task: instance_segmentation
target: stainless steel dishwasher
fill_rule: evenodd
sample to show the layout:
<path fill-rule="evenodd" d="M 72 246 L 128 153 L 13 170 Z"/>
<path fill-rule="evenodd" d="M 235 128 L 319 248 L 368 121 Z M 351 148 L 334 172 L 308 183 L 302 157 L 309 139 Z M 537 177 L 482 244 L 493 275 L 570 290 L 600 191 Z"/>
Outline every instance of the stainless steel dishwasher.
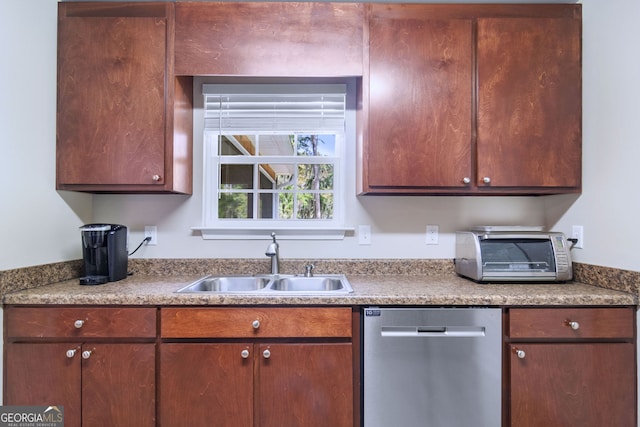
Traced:
<path fill-rule="evenodd" d="M 364 309 L 363 391 L 364 409 L 364 427 L 388 427 L 393 426 L 414 427 L 497 427 L 501 425 L 501 310 L 496 308 L 387 308 L 369 307 Z"/>

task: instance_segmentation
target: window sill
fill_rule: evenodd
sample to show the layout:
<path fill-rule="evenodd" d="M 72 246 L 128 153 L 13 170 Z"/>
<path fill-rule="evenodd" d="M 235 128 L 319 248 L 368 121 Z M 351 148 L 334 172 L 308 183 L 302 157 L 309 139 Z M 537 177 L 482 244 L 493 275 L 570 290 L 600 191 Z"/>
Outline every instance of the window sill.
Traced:
<path fill-rule="evenodd" d="M 354 228 L 284 228 L 280 227 L 270 228 L 223 228 L 201 227 L 192 227 L 192 231 L 196 232 L 200 232 L 204 240 L 263 240 L 271 238 L 271 233 L 276 233 L 278 240 L 343 240 L 346 235 L 354 235 Z"/>

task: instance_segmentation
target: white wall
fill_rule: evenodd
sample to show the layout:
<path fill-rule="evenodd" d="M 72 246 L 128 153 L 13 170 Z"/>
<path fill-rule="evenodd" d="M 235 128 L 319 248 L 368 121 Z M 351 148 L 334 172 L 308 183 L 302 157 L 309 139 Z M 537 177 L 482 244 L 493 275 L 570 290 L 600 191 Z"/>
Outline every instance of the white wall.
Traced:
<path fill-rule="evenodd" d="M 572 204 L 573 198 L 565 196 L 550 197 L 546 200 L 547 224 L 570 233 L 572 223 L 584 225 L 584 249 L 575 249 L 572 254 L 575 260 L 586 263 L 640 271 L 640 229 L 638 225 L 640 210 L 640 191 L 638 185 L 638 174 L 640 170 L 640 105 L 640 56 L 635 53 L 640 35 L 640 3 L 636 0 L 583 0 L 583 194 Z"/>
<path fill-rule="evenodd" d="M 92 196 L 72 193 L 56 193 L 55 188 L 56 51 L 57 2 L 53 0 L 4 1 L 0 2 L 0 126 L 1 132 L 0 141 L 0 270 L 36 265 L 79 258 L 79 237 L 78 226 L 91 219 Z"/>
<path fill-rule="evenodd" d="M 640 232 L 632 228 L 635 213 L 640 207 L 632 176 L 640 148 L 635 133 L 638 108 L 631 103 L 639 98 L 639 59 L 632 52 L 633 41 L 640 38 L 640 30 L 635 23 L 640 17 L 640 3 L 635 0 L 584 0 L 583 5 L 584 31 L 584 192 L 582 196 L 559 196 L 536 198 L 411 197 L 354 197 L 355 189 L 349 193 L 347 225 L 371 224 L 373 233 L 371 246 L 358 246 L 356 236 L 335 242 L 317 241 L 311 242 L 289 241 L 282 244 L 282 257 L 324 258 L 448 258 L 453 256 L 453 231 L 475 224 L 519 223 L 528 225 L 541 224 L 569 233 L 573 223 L 585 226 L 585 250 L 573 250 L 577 261 L 640 271 L 636 241 Z M 200 190 L 201 154 L 199 140 L 195 141 L 195 191 L 192 197 L 173 195 L 89 195 L 55 191 L 55 140 L 56 0 L 24 0 L 17 2 L 0 1 L 0 51 L 4 59 L 0 64 L 0 106 L 3 134 L 0 161 L 0 270 L 80 258 L 78 225 L 92 221 L 119 222 L 130 227 L 130 248 L 141 240 L 143 225 L 157 225 L 159 229 L 159 246 L 145 248 L 135 256 L 148 257 L 262 257 L 265 250 L 261 241 L 204 241 L 189 228 L 201 224 Z M 441 231 L 440 245 L 428 246 L 423 243 L 426 224 L 439 224 Z"/>

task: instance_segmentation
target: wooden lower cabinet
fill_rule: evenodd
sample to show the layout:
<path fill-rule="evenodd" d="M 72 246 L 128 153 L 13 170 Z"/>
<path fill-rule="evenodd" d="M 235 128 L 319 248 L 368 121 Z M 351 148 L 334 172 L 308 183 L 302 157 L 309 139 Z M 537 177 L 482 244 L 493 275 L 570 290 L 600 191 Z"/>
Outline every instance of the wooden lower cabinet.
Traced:
<path fill-rule="evenodd" d="M 66 352 L 78 349 L 75 344 L 67 343 L 59 343 L 25 344 L 7 344 L 5 356 L 5 380 L 4 405 L 56 405 L 64 407 L 65 426 L 81 426 L 81 366 L 80 353 L 70 358 L 66 356 Z"/>
<path fill-rule="evenodd" d="M 56 405 L 64 407 L 65 427 L 84 426 L 155 426 L 155 344 L 143 343 L 67 343 L 10 343 L 6 349 L 6 384 L 4 404 L 24 406 L 37 405 Z"/>
<path fill-rule="evenodd" d="M 303 426 L 360 427 L 359 311 L 349 307 L 103 307 L 95 306 L 31 307 L 5 305 L 4 405 L 63 405 L 66 427 L 95 426 L 203 426 L 264 427 Z M 517 308 L 504 309 L 503 386 L 504 427 L 594 426 L 637 427 L 636 307 L 580 308 L 557 307 Z"/>
<path fill-rule="evenodd" d="M 352 348 L 350 343 L 285 343 L 263 344 L 239 343 L 175 343 L 162 345 L 160 355 L 160 421 L 162 426 L 207 426 L 211 425 L 235 427 L 272 426 L 351 426 L 353 421 L 352 377 Z"/>
<path fill-rule="evenodd" d="M 354 354 L 352 338 L 351 308 L 173 308 L 161 309 L 161 336 L 159 368 L 159 424 L 164 427 L 179 426 L 212 426 L 248 427 L 317 426 L 350 427 L 357 425 L 355 421 L 357 400 L 354 395 Z M 289 331 L 289 336 L 283 336 L 283 331 Z M 234 337 L 229 337 L 229 331 L 233 331 Z"/>
<path fill-rule="evenodd" d="M 257 357 L 258 377 L 256 383 L 257 400 L 256 404 L 258 424 L 263 427 L 274 426 L 351 426 L 353 422 L 352 354 L 352 345 L 348 343 L 301 343 L 299 344 L 265 344 L 257 345 L 258 351 Z M 267 359 L 265 352 L 270 355 Z"/>
<path fill-rule="evenodd" d="M 242 352 L 250 349 L 251 345 L 231 343 L 178 343 L 174 344 L 162 344 L 160 348 L 159 417 L 163 426 L 205 426 L 209 425 L 237 427 L 253 426 L 253 363 L 251 357 L 242 358 Z"/>
<path fill-rule="evenodd" d="M 47 405 L 64 407 L 64 427 L 123 426 L 150 427 L 156 425 L 156 307 L 50 306 L 8 306 L 4 308 L 5 329 L 4 380 L 4 404 L 18 406 Z"/>
<path fill-rule="evenodd" d="M 522 360 L 513 355 L 510 372 L 511 384 L 511 425 L 520 427 L 551 426 L 620 426 L 636 426 L 635 419 L 636 404 L 635 393 L 636 374 L 627 368 L 635 366 L 635 346 L 631 343 L 579 343 L 573 344 L 561 343 L 517 344 L 518 349 L 525 352 L 525 356 Z"/>
<path fill-rule="evenodd" d="M 538 309 L 510 309 L 507 342 L 505 346 L 505 363 L 508 421 L 505 425 L 520 427 L 575 426 L 588 427 L 614 426 L 619 427 L 636 427 L 637 416 L 635 318 L 633 308 L 610 308 Z"/>

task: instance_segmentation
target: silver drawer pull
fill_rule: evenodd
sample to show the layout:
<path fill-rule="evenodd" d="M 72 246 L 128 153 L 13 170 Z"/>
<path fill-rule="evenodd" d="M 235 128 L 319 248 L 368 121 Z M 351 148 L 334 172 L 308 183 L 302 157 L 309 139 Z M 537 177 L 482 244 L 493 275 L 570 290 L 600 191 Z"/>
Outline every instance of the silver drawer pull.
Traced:
<path fill-rule="evenodd" d="M 246 349 L 244 349 L 243 351 L 242 349 L 241 356 L 243 359 L 247 359 L 248 358 L 250 354 L 248 350 Z"/>
<path fill-rule="evenodd" d="M 567 326 L 571 327 L 572 330 L 577 330 L 580 328 L 580 324 L 579 323 L 575 321 L 571 321 L 567 320 L 566 323 Z"/>
<path fill-rule="evenodd" d="M 90 358 L 92 354 L 93 350 L 86 350 L 82 352 L 82 358 L 85 359 L 85 360 Z"/>
<path fill-rule="evenodd" d="M 77 350 L 78 349 L 68 349 L 66 353 L 66 357 L 71 359 L 72 358 L 74 357 Z"/>
<path fill-rule="evenodd" d="M 268 349 L 264 350 L 263 355 L 263 356 L 265 359 L 269 359 L 271 355 L 270 351 L 271 350 Z"/>
<path fill-rule="evenodd" d="M 527 356 L 526 355 L 525 351 L 520 349 L 514 348 L 513 347 L 513 351 L 519 359 L 523 359 Z"/>
<path fill-rule="evenodd" d="M 259 329 L 260 325 L 260 321 L 256 319 L 252 323 L 252 327 L 255 329 Z"/>
<path fill-rule="evenodd" d="M 74 322 L 74 326 L 77 330 L 78 329 L 82 328 L 85 322 L 85 320 L 81 320 L 79 319 Z"/>

